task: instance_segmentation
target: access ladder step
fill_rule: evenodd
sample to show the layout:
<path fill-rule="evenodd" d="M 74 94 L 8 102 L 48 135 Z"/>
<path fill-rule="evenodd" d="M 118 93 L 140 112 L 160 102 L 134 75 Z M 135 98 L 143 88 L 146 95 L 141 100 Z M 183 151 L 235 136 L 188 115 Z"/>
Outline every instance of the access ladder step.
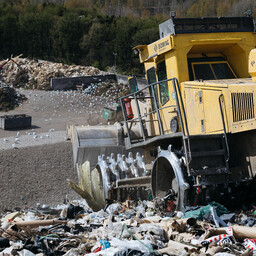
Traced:
<path fill-rule="evenodd" d="M 203 176 L 216 175 L 229 174 L 230 172 L 229 168 L 225 167 L 223 167 L 209 168 L 205 167 L 204 169 L 199 169 L 195 170 L 191 169 L 191 174 L 192 176 L 203 175 Z"/>
<path fill-rule="evenodd" d="M 221 155 L 225 155 L 226 153 L 227 152 L 223 149 L 219 150 L 209 151 L 205 151 L 191 152 L 192 159 L 194 157 L 214 156 Z"/>

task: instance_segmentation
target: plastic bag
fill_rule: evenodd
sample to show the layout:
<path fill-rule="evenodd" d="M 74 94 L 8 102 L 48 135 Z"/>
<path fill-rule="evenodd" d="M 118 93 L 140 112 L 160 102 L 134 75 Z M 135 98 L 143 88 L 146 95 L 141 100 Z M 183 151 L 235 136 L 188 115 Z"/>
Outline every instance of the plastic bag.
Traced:
<path fill-rule="evenodd" d="M 113 203 L 115 204 L 111 204 L 111 205 L 107 207 L 106 212 L 110 214 L 118 214 L 121 209 L 121 205 L 118 203 Z"/>
<path fill-rule="evenodd" d="M 145 208 L 142 204 L 140 205 L 135 208 L 136 212 L 143 215 L 144 217 L 145 215 Z"/>
<path fill-rule="evenodd" d="M 35 254 L 28 250 L 24 249 L 20 251 L 19 250 L 18 255 L 23 256 L 35 256 Z"/>
<path fill-rule="evenodd" d="M 126 250 L 127 249 L 131 249 L 136 250 L 147 253 L 153 250 L 151 245 L 148 240 L 140 240 L 140 242 L 137 240 L 124 241 L 116 238 L 113 238 L 110 242 L 111 246 L 113 247 L 117 247 L 118 249 L 118 251 Z"/>
<path fill-rule="evenodd" d="M 101 238 L 100 243 L 102 246 L 102 250 L 105 250 L 111 247 L 110 242 L 106 240 L 102 239 Z"/>
<path fill-rule="evenodd" d="M 215 208 L 218 216 L 229 213 L 228 212 L 228 210 L 223 206 L 215 202 L 212 202 L 206 206 L 200 208 L 196 210 L 186 212 L 183 218 L 189 218 L 191 217 L 199 220 L 203 220 L 203 216 L 207 213 L 211 213 L 211 209 L 209 208 L 213 207 Z"/>
<path fill-rule="evenodd" d="M 235 254 L 233 254 L 225 252 L 218 252 L 220 253 L 216 253 L 215 256 L 235 256 Z"/>
<path fill-rule="evenodd" d="M 70 250 L 66 252 L 63 256 L 79 256 L 80 254 L 78 249 L 76 248 L 71 248 Z"/>
<path fill-rule="evenodd" d="M 129 249 L 125 249 L 127 250 L 123 250 L 115 253 L 114 256 L 147 256 L 154 255 L 156 254 L 142 252 L 137 250 Z"/>
<path fill-rule="evenodd" d="M 157 225 L 153 224 L 148 224 L 144 223 L 146 224 L 141 224 L 139 228 L 139 231 L 142 232 L 147 232 L 153 235 L 164 236 L 165 234 L 165 232 L 163 228 Z"/>

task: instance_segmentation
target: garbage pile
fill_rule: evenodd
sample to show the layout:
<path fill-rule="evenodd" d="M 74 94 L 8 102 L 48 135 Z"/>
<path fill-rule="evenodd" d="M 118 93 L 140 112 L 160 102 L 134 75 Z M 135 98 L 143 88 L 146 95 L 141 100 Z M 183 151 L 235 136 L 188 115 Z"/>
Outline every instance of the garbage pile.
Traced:
<path fill-rule="evenodd" d="M 92 75 L 99 75 L 103 73 L 96 68 L 89 66 L 68 65 L 60 63 L 56 63 L 48 61 L 32 59 L 22 58 L 18 56 L 11 59 L 14 61 L 9 62 L 2 68 L 0 73 L 2 80 L 6 83 L 15 87 L 20 87 L 28 89 L 41 89 L 45 90 L 50 89 L 50 79 L 57 77 L 72 77 Z M 4 64 L 7 60 L 3 61 Z"/>
<path fill-rule="evenodd" d="M 123 96 L 129 93 L 129 87 L 126 85 L 119 83 L 115 82 L 117 81 L 105 80 L 107 81 L 101 82 L 93 83 L 83 90 L 82 93 L 95 96 L 98 96 L 102 98 L 107 98 L 110 100 L 115 100 L 115 102 L 118 98 Z"/>
<path fill-rule="evenodd" d="M 92 101 L 93 101 L 93 98 L 97 98 L 97 102 L 103 101 L 101 100 L 107 99 L 107 107 L 105 103 L 104 106 L 105 104 L 103 115 L 106 120 L 113 123 L 117 121 L 121 121 L 123 120 L 123 116 L 120 107 L 118 110 L 119 97 L 121 97 L 129 93 L 129 88 L 128 86 L 121 83 L 115 82 L 117 81 L 105 80 L 107 81 L 101 82 L 93 83 L 83 90 L 82 93 L 89 97 Z M 89 105 L 89 108 L 93 103 L 93 102 Z"/>
<path fill-rule="evenodd" d="M 139 255 L 237 255 L 252 255 L 256 250 L 256 240 L 255 211 L 235 213 L 228 213 L 226 208 L 214 202 L 206 206 L 190 208 L 185 212 L 164 212 L 159 208 L 159 199 L 154 201 L 141 201 L 136 203 L 130 200 L 123 203 L 112 203 L 103 210 L 92 212 L 88 207 L 74 203 L 55 208 L 45 207 L 37 207 L 24 212 L 18 211 L 5 213 L 1 218 L 0 241 L 0 255 L 63 255 L 67 256 L 86 255 L 118 256 Z"/>
<path fill-rule="evenodd" d="M 26 98 L 25 96 L 19 93 L 13 88 L 0 81 L 0 111 L 8 111 L 13 109 L 23 102 Z"/>

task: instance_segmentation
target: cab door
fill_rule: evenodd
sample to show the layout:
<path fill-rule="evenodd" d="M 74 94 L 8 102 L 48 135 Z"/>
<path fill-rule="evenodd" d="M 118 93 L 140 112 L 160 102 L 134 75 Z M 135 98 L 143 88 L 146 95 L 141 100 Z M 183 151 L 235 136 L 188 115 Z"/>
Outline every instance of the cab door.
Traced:
<path fill-rule="evenodd" d="M 156 83 L 154 86 L 153 84 L 153 91 L 151 90 L 149 91 L 150 97 L 150 102 L 152 114 L 149 117 L 150 123 L 151 125 L 149 134 L 152 136 L 155 136 L 160 134 L 159 130 L 158 117 L 156 111 L 159 107 L 158 87 L 158 86 Z M 146 74 L 147 76 L 147 78 L 148 84 L 152 84 L 157 82 L 156 71 L 155 67 L 152 67 L 148 69 Z"/>
<path fill-rule="evenodd" d="M 164 133 L 168 133 L 170 128 L 170 119 L 169 121 L 170 112 L 172 111 L 170 107 L 169 106 L 168 108 L 170 99 L 169 94 L 168 81 L 162 82 L 161 81 L 167 80 L 167 76 L 165 60 L 163 60 L 157 64 L 157 77 L 159 84 L 158 83 L 159 98 L 159 102 L 160 110 L 159 110 Z"/>

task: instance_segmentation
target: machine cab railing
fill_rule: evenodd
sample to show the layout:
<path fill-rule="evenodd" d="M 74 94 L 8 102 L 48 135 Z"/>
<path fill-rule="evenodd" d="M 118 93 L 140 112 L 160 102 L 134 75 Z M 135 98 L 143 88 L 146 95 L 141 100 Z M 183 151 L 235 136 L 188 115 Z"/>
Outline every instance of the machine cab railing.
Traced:
<path fill-rule="evenodd" d="M 121 107 L 123 115 L 124 120 L 124 124 L 127 132 L 127 143 L 131 147 L 144 145 L 152 142 L 157 139 L 165 138 L 170 137 L 189 137 L 189 134 L 186 116 L 183 102 L 178 81 L 176 78 L 172 78 L 153 83 L 141 89 L 131 93 L 125 96 L 120 98 Z M 176 104 L 165 106 L 159 106 L 159 102 L 157 93 L 159 85 L 163 83 L 172 83 L 175 95 Z M 180 130 L 175 133 L 171 133 L 169 129 L 164 129 L 163 122 L 163 116 L 161 112 L 165 108 L 174 109 L 178 115 Z M 157 133 L 152 134 L 150 130 L 153 126 L 157 128 Z M 131 106 L 136 113 L 135 115 L 131 114 Z"/>

